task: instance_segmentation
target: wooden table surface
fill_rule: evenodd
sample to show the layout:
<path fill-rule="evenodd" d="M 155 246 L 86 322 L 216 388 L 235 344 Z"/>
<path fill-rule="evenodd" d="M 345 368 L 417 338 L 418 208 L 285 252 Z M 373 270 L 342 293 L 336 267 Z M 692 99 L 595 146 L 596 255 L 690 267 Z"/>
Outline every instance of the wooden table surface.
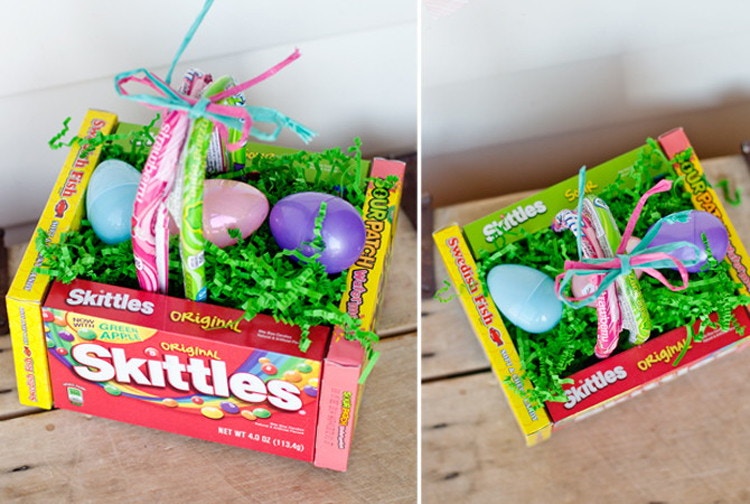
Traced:
<path fill-rule="evenodd" d="M 750 429 L 745 425 L 750 415 L 750 351 L 734 353 L 604 412 L 553 433 L 550 440 L 528 449 L 458 301 L 446 303 L 423 299 L 421 328 L 422 376 L 422 501 L 426 503 L 446 502 L 477 503 L 675 503 L 750 503 Z M 714 182 L 727 178 L 730 189 L 739 188 L 745 200 L 737 207 L 726 207 L 745 244 L 750 246 L 750 172 L 740 155 L 704 161 L 708 178 Z M 436 209 L 434 216 L 435 230 L 453 222 L 465 224 L 524 196 L 514 195 Z M 441 260 L 435 255 L 438 284 L 448 278 Z"/>
<path fill-rule="evenodd" d="M 312 464 L 194 439 L 63 410 L 42 411 L 20 406 L 17 400 L 9 337 L 0 335 L 0 503 L 83 503 L 197 502 L 320 503 L 376 502 L 389 503 L 414 503 L 417 498 L 417 287 L 414 273 L 417 267 L 417 234 L 406 218 L 400 218 L 386 284 L 386 291 L 376 327 L 382 339 L 378 347 L 382 356 L 368 379 L 361 407 L 347 472 L 343 473 L 316 468 Z M 11 265 L 17 265 L 22 250 L 10 249 Z"/>

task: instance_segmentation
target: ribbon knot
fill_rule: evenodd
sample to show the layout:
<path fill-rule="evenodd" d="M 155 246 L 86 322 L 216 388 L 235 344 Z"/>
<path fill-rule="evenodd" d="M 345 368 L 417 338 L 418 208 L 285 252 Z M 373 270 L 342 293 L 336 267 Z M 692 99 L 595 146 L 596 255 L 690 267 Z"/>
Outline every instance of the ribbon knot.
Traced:
<path fill-rule="evenodd" d="M 633 271 L 630 260 L 630 254 L 617 254 L 616 256 L 620 263 L 620 275 L 624 276 L 628 274 Z"/>
<path fill-rule="evenodd" d="M 212 103 L 210 99 L 203 97 L 193 104 L 190 108 L 188 112 L 188 116 L 192 119 L 207 117 L 207 112 L 208 106 Z"/>

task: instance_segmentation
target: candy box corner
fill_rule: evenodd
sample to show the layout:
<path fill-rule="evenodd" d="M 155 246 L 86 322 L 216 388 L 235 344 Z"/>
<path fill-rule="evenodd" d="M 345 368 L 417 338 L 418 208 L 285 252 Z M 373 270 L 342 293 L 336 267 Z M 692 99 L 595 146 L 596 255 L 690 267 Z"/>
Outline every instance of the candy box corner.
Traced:
<path fill-rule="evenodd" d="M 616 372 L 606 368 L 609 362 L 616 366 L 627 364 L 634 370 L 644 359 L 653 361 L 666 352 L 672 359 L 676 358 L 675 348 L 685 344 L 686 328 L 678 328 L 662 335 L 654 336 L 643 345 L 630 348 L 571 375 L 574 381 L 567 389 L 579 387 L 576 397 L 592 404 L 579 404 L 571 411 L 565 410 L 563 401 L 552 406 L 533 406 L 518 393 L 518 389 L 526 390 L 534 386 L 525 378 L 518 352 L 501 316 L 478 277 L 477 259 L 498 229 L 519 226 L 525 227 L 531 234 L 546 227 L 549 223 L 532 223 L 533 217 L 553 214 L 577 200 L 579 177 L 572 177 L 465 225 L 452 224 L 434 232 L 433 237 L 473 331 L 481 344 L 528 445 L 534 445 L 547 438 L 558 428 L 616 404 L 718 357 L 746 346 L 750 336 L 750 327 L 746 325 L 744 334 L 731 330 L 719 335 L 714 333 L 712 341 L 699 350 L 701 343 L 694 343 L 678 365 L 667 362 L 658 362 L 648 366 L 648 373 L 625 373 L 618 368 Z M 693 208 L 704 210 L 719 217 L 727 228 L 730 242 L 727 260 L 731 266 L 732 277 L 747 289 L 750 285 L 747 269 L 750 264 L 750 259 L 718 196 L 707 182 L 700 162 L 683 130 L 677 128 L 658 137 L 658 147 L 665 155 L 674 170 L 685 179 L 684 190 L 689 194 Z M 613 182 L 617 173 L 631 165 L 641 151 L 656 146 L 655 142 L 632 150 L 588 171 L 587 179 L 592 189 Z M 736 316 L 743 324 L 749 323 L 746 306 L 736 308 Z M 676 157 L 681 153 L 691 153 L 688 157 Z M 519 212 L 526 212 L 525 216 L 518 217 Z"/>

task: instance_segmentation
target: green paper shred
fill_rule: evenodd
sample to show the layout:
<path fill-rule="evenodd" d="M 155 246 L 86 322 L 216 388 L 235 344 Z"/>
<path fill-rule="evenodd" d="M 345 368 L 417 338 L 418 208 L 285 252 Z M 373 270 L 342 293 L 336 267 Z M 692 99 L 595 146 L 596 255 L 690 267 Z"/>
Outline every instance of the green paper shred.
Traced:
<path fill-rule="evenodd" d="M 715 185 L 721 189 L 722 189 L 722 194 L 726 202 L 730 205 L 735 207 L 740 206 L 742 202 L 740 189 L 736 187 L 733 194 L 730 193 L 729 184 L 729 180 L 725 178 L 720 180 Z"/>
<path fill-rule="evenodd" d="M 310 328 L 319 325 L 341 325 L 347 339 L 360 342 L 372 363 L 377 355 L 373 348 L 379 338 L 374 332 L 361 329 L 361 320 L 341 311 L 339 304 L 346 288 L 346 272 L 333 275 L 327 274 L 323 265 L 312 259 L 294 251 L 280 250 L 271 234 L 266 221 L 255 233 L 243 241 L 238 230 L 229 230 L 230 236 L 238 240 L 238 244 L 222 249 L 207 241 L 205 253 L 205 269 L 210 303 L 244 310 L 244 318 L 249 319 L 261 313 L 271 315 L 276 321 L 299 326 L 301 331 L 300 349 L 304 351 L 310 346 Z M 363 169 L 359 138 L 345 153 L 339 148 L 317 153 L 301 151 L 286 155 L 249 155 L 245 169 L 218 175 L 249 183 L 266 194 L 271 206 L 287 195 L 305 191 L 316 191 L 339 195 L 361 211 L 364 202 L 367 179 L 362 174 Z M 59 242 L 53 244 L 43 230 L 38 231 L 36 243 L 44 262 L 34 270 L 67 284 L 77 278 L 139 289 L 133 261 L 132 248 L 130 240 L 117 245 L 106 245 L 97 238 L 89 222 L 84 219 L 78 231 L 61 234 Z M 85 140 L 87 150 L 102 146 L 102 159 L 116 158 L 124 160 L 139 169 L 144 165 L 153 141 L 155 118 L 152 123 L 124 134 L 101 135 Z M 170 248 L 169 267 L 169 295 L 178 297 L 183 295 L 181 266 L 177 237 L 173 237 Z M 52 148 L 71 146 L 84 140 L 75 137 L 66 142 L 62 140 L 68 132 L 69 119 L 65 119 L 62 130 L 49 141 Z M 325 246 L 320 233 L 327 206 L 322 205 L 316 221 L 316 232 L 312 245 L 320 252 Z"/>
<path fill-rule="evenodd" d="M 75 145 L 81 145 L 83 157 L 99 147 L 102 148 L 101 160 L 112 159 L 118 159 L 126 162 L 140 170 L 145 163 L 154 140 L 155 125 L 161 119 L 158 114 L 146 125 L 124 133 L 103 134 L 100 130 L 91 138 L 82 138 L 75 135 L 67 141 L 61 140 L 68 134 L 71 118 L 67 117 L 63 122 L 62 129 L 48 141 L 48 145 L 54 150 L 73 147 Z"/>
<path fill-rule="evenodd" d="M 452 284 L 447 280 L 443 280 L 443 286 L 435 292 L 434 297 L 437 300 L 442 303 L 447 303 L 455 299 L 455 295 L 446 296 L 447 294 L 452 288 Z"/>

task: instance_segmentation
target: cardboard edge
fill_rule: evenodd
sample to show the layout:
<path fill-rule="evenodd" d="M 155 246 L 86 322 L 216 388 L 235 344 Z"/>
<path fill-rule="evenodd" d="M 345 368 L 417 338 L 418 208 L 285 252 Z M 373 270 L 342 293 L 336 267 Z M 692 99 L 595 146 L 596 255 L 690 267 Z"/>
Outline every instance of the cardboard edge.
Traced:
<path fill-rule="evenodd" d="M 48 409 L 52 408 L 53 402 L 41 310 L 41 305 L 51 280 L 49 276 L 35 273 L 33 269 L 42 262 L 33 238 L 24 254 L 6 297 L 11 340 L 16 374 L 19 402 L 24 405 Z M 80 188 L 85 187 L 98 161 L 101 151 L 100 146 L 84 156 L 84 145 L 78 144 L 70 149 L 50 194 L 59 196 L 49 198 L 35 228 L 45 230 L 53 243 L 63 233 L 77 228 L 81 220 L 83 192 Z M 104 134 L 111 132 L 117 124 L 117 115 L 94 109 L 87 111 L 78 133 L 79 138 L 91 138 L 100 132 Z"/>
<path fill-rule="evenodd" d="M 366 201 L 362 212 L 367 232 L 367 241 L 360 260 L 351 267 L 347 275 L 347 288 L 340 305 L 342 310 L 362 320 L 362 329 L 371 330 L 374 326 L 397 223 L 405 173 L 405 162 L 374 157 L 372 163 Z M 346 470 L 368 367 L 372 365 L 376 356 L 367 356 L 359 342 L 346 340 L 342 327 L 335 327 L 328 355 L 324 362 L 320 393 L 320 414 L 314 466 L 340 471 Z M 376 180 L 391 176 L 398 177 L 396 186 L 387 190 Z"/>

